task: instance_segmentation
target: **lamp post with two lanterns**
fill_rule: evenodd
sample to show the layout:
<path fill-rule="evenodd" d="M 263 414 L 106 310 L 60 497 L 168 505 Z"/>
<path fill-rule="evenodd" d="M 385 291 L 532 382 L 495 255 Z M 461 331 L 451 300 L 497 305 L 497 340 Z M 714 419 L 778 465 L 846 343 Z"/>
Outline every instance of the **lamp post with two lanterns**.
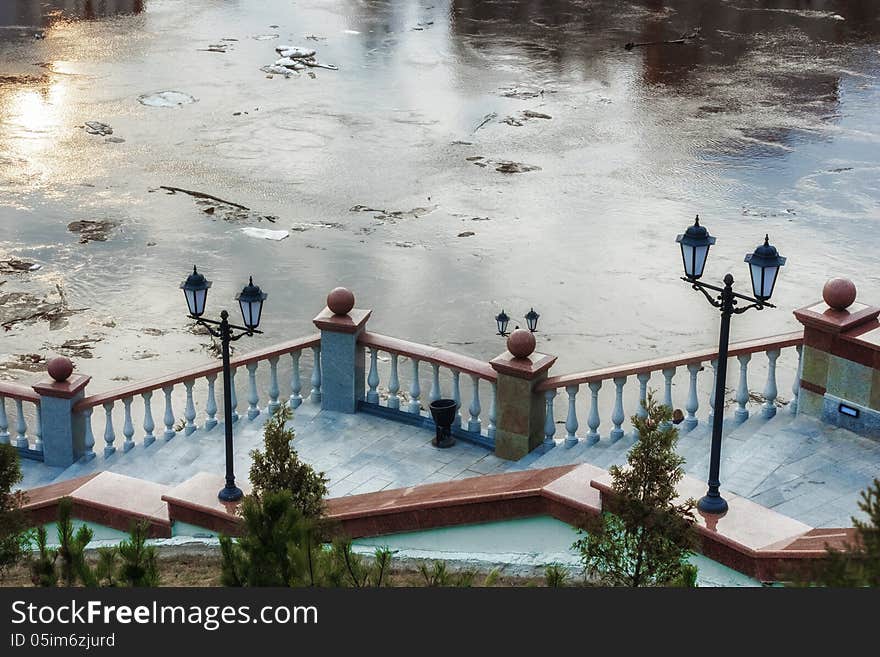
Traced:
<path fill-rule="evenodd" d="M 507 330 L 508 325 L 511 318 L 502 310 L 495 318 L 498 330 L 497 335 L 504 337 L 506 337 L 510 334 Z M 529 312 L 524 315 L 529 331 L 533 333 L 537 331 L 537 325 L 540 315 L 532 307 Z"/>
<path fill-rule="evenodd" d="M 235 298 L 239 303 L 242 315 L 244 326 L 229 324 L 227 310 L 221 311 L 220 321 L 203 318 L 207 294 L 212 284 L 194 266 L 193 271 L 180 286 L 184 293 L 189 311 L 189 317 L 208 330 L 211 335 L 220 339 L 222 347 L 224 394 L 224 415 L 226 462 L 226 483 L 217 496 L 223 502 L 234 502 L 242 499 L 243 493 L 235 484 L 235 478 L 233 468 L 233 444 L 230 357 L 230 343 L 246 336 L 263 333 L 257 329 L 260 322 L 263 303 L 268 295 L 255 285 L 251 277 L 249 282 Z"/>
<path fill-rule="evenodd" d="M 725 391 L 730 327 L 730 319 L 733 314 L 740 314 L 752 308 L 759 310 L 776 307 L 768 302 L 772 294 L 780 267 L 785 264 L 786 258 L 780 255 L 775 247 L 769 244 L 769 235 L 765 236 L 764 244 L 757 247 L 754 252 L 745 256 L 745 262 L 749 264 L 754 298 L 733 292 L 734 277 L 729 273 L 723 278 L 724 288 L 700 281 L 710 248 L 716 241 L 700 223 L 698 214 L 695 222 L 685 233 L 677 236 L 676 241 L 680 244 L 685 274 L 682 279 L 705 296 L 709 303 L 721 311 L 721 321 L 714 396 L 714 408 L 708 489 L 706 495 L 699 500 L 698 509 L 706 513 L 719 514 L 726 512 L 729 506 L 719 492 L 721 440 L 723 425 L 723 403 Z M 746 301 L 748 305 L 737 307 L 739 300 Z"/>

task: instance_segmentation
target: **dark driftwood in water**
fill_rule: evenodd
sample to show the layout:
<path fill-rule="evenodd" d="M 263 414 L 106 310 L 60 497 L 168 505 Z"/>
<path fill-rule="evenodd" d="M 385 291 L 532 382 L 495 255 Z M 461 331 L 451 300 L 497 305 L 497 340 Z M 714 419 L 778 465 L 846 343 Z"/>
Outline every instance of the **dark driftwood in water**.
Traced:
<path fill-rule="evenodd" d="M 207 199 L 244 210 L 249 211 L 251 208 L 232 202 L 228 201 L 206 193 L 168 186 L 160 186 L 160 188 L 172 192 L 180 192 L 198 198 Z"/>
<path fill-rule="evenodd" d="M 636 47 L 639 47 L 655 45 L 676 44 L 686 44 L 686 39 L 684 38 L 674 40 L 658 41 L 639 43 L 635 43 L 631 42 L 624 45 L 625 49 L 630 50 Z"/>

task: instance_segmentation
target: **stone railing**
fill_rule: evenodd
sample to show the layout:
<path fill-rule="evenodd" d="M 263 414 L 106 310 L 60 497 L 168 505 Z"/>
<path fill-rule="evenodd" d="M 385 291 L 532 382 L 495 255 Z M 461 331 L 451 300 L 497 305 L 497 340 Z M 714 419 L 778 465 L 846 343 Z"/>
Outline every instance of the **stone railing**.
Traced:
<path fill-rule="evenodd" d="M 361 411 L 377 412 L 392 419 L 434 426 L 431 417 L 423 413 L 433 401 L 446 397 L 455 400 L 457 407 L 452 434 L 494 448 L 496 430 L 497 392 L 497 375 L 494 369 L 486 362 L 441 349 L 364 331 L 358 338 L 358 344 L 369 350 L 369 369 L 366 376 L 366 389 Z M 466 420 L 462 418 L 461 374 L 470 379 Z M 430 368 L 430 385 L 423 409 L 421 377 L 425 369 L 419 370 L 422 363 Z M 481 382 L 489 388 L 489 410 L 483 423 L 480 387 Z M 401 385 L 400 366 L 404 362 L 410 374 L 405 378 L 409 385 Z M 380 367 L 380 354 L 387 354 L 388 367 Z"/>
<path fill-rule="evenodd" d="M 571 446 L 583 441 L 589 444 L 598 442 L 602 436 L 613 443 L 627 433 L 624 428 L 628 412 L 643 417 L 647 415 L 644 405 L 652 375 L 661 372 L 663 393 L 657 400 L 671 408 L 676 408 L 673 393 L 674 379 L 679 371 L 687 377 L 687 395 L 684 405 L 686 413 L 681 424 L 684 431 L 693 430 L 699 423 L 700 373 L 705 371 L 704 363 L 711 365 L 713 375 L 708 395 L 708 423 L 711 424 L 716 405 L 714 398 L 714 376 L 718 354 L 717 350 L 707 349 L 670 357 L 548 378 L 536 386 L 535 391 L 543 393 L 546 407 L 544 445 L 548 448 L 556 445 L 555 397 L 562 391 L 567 395 L 564 445 Z M 777 362 L 783 349 L 795 348 L 797 356 L 797 366 L 792 362 L 791 371 L 795 373 L 789 410 L 796 414 L 799 390 L 803 332 L 797 332 L 783 335 L 731 344 L 728 357 L 737 359 L 739 375 L 735 395 L 736 408 L 733 415 L 734 421 L 743 423 L 750 415 L 747 405 L 751 399 L 749 384 L 749 371 L 754 353 L 766 356 L 766 375 L 761 412 L 767 419 L 775 415 L 778 395 L 777 376 Z M 588 388 L 587 431 L 579 436 L 578 403 L 577 397 L 583 384 Z M 603 410 L 610 406 L 611 429 L 606 434 L 601 430 Z M 605 383 L 611 383 L 611 399 L 604 406 L 599 394 Z M 626 403 L 625 385 L 633 376 L 639 387 L 628 396 L 631 403 Z M 639 437 L 633 428 L 633 438 Z"/>
<path fill-rule="evenodd" d="M 40 395 L 31 388 L 15 384 L 0 382 L 0 444 L 11 444 L 19 449 L 19 455 L 42 460 L 43 449 L 40 415 Z M 11 402 L 14 409 L 14 424 L 10 419 L 7 409 L 7 399 Z M 33 429 L 29 435 L 28 417 L 33 417 Z M 9 427 L 13 427 L 14 434 L 10 434 Z"/>
<path fill-rule="evenodd" d="M 109 458 L 117 449 L 116 426 L 121 426 L 123 441 L 121 447 L 125 453 L 135 447 L 135 417 L 143 430 L 140 445 L 147 448 L 159 438 L 165 441 L 171 440 L 180 432 L 188 436 L 200 428 L 211 431 L 218 423 L 218 395 L 222 408 L 222 393 L 215 392 L 218 374 L 222 372 L 222 364 L 213 363 L 147 381 L 134 383 L 105 393 L 84 397 L 73 405 L 73 413 L 80 418 L 83 434 L 81 459 L 86 461 L 95 457 L 95 433 L 92 426 L 94 409 L 101 407 L 103 427 L 98 433 L 103 439 L 103 456 Z M 232 423 L 239 421 L 238 404 L 235 382 L 237 371 L 243 368 L 247 371 L 247 409 L 242 411 L 251 421 L 263 412 L 257 381 L 257 369 L 262 362 L 268 365 L 267 402 L 265 410 L 271 413 L 281 404 L 281 380 L 289 382 L 289 404 L 294 409 L 303 403 L 300 360 L 304 350 L 311 349 L 313 361 L 308 398 L 315 403 L 321 403 L 320 337 L 312 335 L 232 357 L 231 362 L 232 403 Z M 195 404 L 196 384 L 204 380 L 204 416 L 198 417 Z M 289 374 L 279 375 L 279 367 L 282 357 L 289 357 Z M 175 396 L 185 406 L 181 423 L 174 409 Z M 163 405 L 162 411 L 154 410 L 154 395 L 157 391 Z M 153 413 L 159 413 L 159 431 Z"/>
<path fill-rule="evenodd" d="M 281 388 L 294 409 L 307 397 L 324 410 L 345 413 L 366 412 L 430 429 L 434 425 L 427 408 L 434 399 L 451 398 L 457 403 L 453 434 L 492 449 L 499 457 L 516 460 L 535 449 L 638 437 L 628 417 L 646 415 L 644 404 L 650 389 L 663 404 L 684 409 L 679 420 L 681 431 L 691 431 L 716 413 L 713 373 L 717 364 L 717 350 L 712 348 L 630 364 L 550 377 L 556 356 L 536 352 L 535 336 L 520 328 L 507 339 L 507 351 L 488 362 L 449 351 L 366 331 L 372 311 L 354 308 L 354 294 L 339 287 L 328 296 L 328 306 L 313 320 L 320 333 L 233 357 L 232 381 L 237 371 L 247 370 L 246 405 L 240 413 L 253 421 L 262 415 L 261 399 L 269 412 L 281 403 Z M 216 381 L 222 368 L 219 362 L 86 397 L 87 376 L 74 374 L 68 360 L 64 360 L 63 376 L 49 372 L 53 379 L 37 383 L 32 388 L 0 383 L 0 442 L 12 442 L 50 465 L 64 465 L 124 451 L 215 427 L 220 420 Z M 805 405 L 804 391 L 819 389 L 819 384 L 801 381 L 809 349 L 805 347 L 803 331 L 731 344 L 728 357 L 737 361 L 729 376 L 732 400 L 726 393 L 724 403 L 734 403 L 731 422 L 743 422 L 755 411 L 768 418 L 787 403 L 790 413 Z M 779 395 L 778 374 L 794 379 L 788 402 Z M 10 439 L 6 399 L 15 403 L 15 439 Z M 26 406 L 36 407 L 33 439 L 29 439 Z M 233 384 L 232 422 L 239 420 L 239 404 Z M 557 418 L 564 418 L 564 435 L 558 436 Z M 301 373 L 301 362 L 301 358 L 310 374 L 307 383 Z"/>

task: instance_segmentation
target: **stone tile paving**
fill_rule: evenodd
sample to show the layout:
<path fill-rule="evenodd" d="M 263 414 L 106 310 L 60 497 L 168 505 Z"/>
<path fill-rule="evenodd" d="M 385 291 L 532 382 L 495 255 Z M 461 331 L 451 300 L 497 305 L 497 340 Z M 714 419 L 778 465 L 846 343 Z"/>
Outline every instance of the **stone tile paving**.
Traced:
<path fill-rule="evenodd" d="M 308 401 L 295 411 L 293 426 L 296 432 L 295 446 L 302 458 L 329 476 L 329 496 L 335 497 L 526 469 L 582 462 L 606 467 L 624 462 L 634 439 L 628 435 L 612 445 L 603 439 L 596 445 L 559 446 L 544 453 L 534 453 L 518 462 L 505 461 L 483 448 L 459 440 L 451 449 L 439 450 L 431 446 L 432 432 L 367 414 L 347 415 L 321 411 Z M 722 488 L 749 498 L 758 503 L 813 526 L 848 526 L 852 515 L 862 515 L 857 506 L 859 494 L 880 472 L 880 443 L 805 417 L 794 418 L 784 411 L 768 422 L 757 416 L 738 426 L 727 419 L 722 454 Z M 105 460 L 101 445 L 96 445 L 97 458 L 86 464 L 77 464 L 63 471 L 26 460 L 23 464 L 25 489 L 105 469 L 159 483 L 178 484 L 200 471 L 223 472 L 225 467 L 223 424 L 210 432 L 198 431 L 190 436 L 178 435 L 166 443 L 160 439 L 147 449 L 138 443 L 128 454 L 119 450 Z M 686 471 L 695 477 L 707 477 L 710 439 L 709 427 L 704 424 L 680 437 L 679 451 L 686 459 Z M 251 450 L 262 446 L 262 423 L 264 414 L 253 421 L 241 418 L 235 427 L 235 466 L 238 479 L 247 480 Z"/>

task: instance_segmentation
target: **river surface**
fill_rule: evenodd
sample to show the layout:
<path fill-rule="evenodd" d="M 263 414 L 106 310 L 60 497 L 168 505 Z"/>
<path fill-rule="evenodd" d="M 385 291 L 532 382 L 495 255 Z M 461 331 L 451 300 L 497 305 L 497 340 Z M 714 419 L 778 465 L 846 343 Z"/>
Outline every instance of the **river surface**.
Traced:
<path fill-rule="evenodd" d="M 853 278 L 864 301 L 879 303 L 880 161 L 880 8 L 873 0 L 558 1 L 84 0 L 4 0 L 0 6 L 0 260 L 18 259 L 41 266 L 35 271 L 2 275 L 1 297 L 74 311 L 10 324 L 0 335 L 1 377 L 26 381 L 34 375 L 19 366 L 23 354 L 73 353 L 79 370 L 94 376 L 93 391 L 205 362 L 204 338 L 190 334 L 179 284 L 195 263 L 212 281 L 209 315 L 229 307 L 249 275 L 269 294 L 256 347 L 307 334 L 330 289 L 341 284 L 355 291 L 359 307 L 373 308 L 372 330 L 489 359 L 504 350 L 492 317 L 503 307 L 517 322 L 532 305 L 541 315 L 538 349 L 560 355 L 557 373 L 671 354 L 716 343 L 718 314 L 680 279 L 681 261 L 675 238 L 698 214 L 718 240 L 709 257 L 707 281 L 733 272 L 741 292 L 750 291 L 744 258 L 767 234 L 787 260 L 773 298 L 780 308 L 735 317 L 734 341 L 798 329 L 792 310 L 819 299 L 825 279 L 839 275 Z M 319 60 L 339 69 L 310 68 L 289 79 L 261 71 L 282 43 L 315 48 Z M 112 222 L 105 241 L 82 241 L 67 225 L 81 221 Z M 195 102 L 161 108 L 140 102 L 163 90 L 189 95 Z M 250 208 L 243 211 L 160 189 L 162 185 L 202 192 Z M 249 236 L 243 227 L 290 232 L 281 242 Z M 88 134 L 85 121 L 109 123 L 113 135 Z M 537 168 L 515 174 L 496 170 L 508 160 Z M 624 48 L 624 44 L 680 39 L 685 43 Z"/>

